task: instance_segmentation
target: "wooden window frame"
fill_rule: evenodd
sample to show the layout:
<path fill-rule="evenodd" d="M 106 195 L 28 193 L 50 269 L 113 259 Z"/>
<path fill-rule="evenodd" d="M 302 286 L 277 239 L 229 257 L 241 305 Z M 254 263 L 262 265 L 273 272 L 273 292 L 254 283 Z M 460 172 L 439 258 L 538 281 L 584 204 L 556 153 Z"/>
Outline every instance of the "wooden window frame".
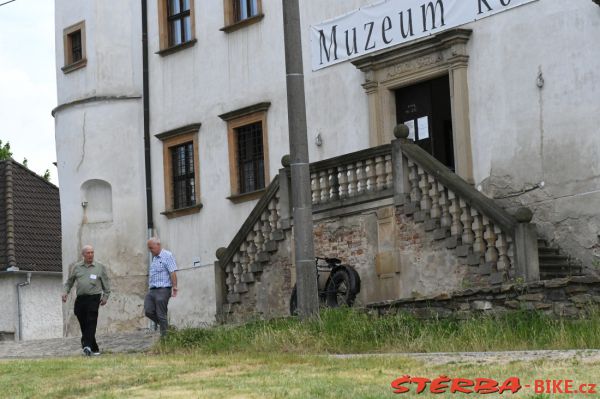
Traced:
<path fill-rule="evenodd" d="M 63 30 L 63 43 L 64 65 L 61 69 L 65 74 L 81 68 L 85 67 L 87 63 L 86 50 L 86 40 L 85 21 L 81 21 L 68 27 Z M 78 31 L 80 32 L 81 46 L 81 60 L 73 61 L 72 35 Z"/>
<path fill-rule="evenodd" d="M 195 0 L 190 0 L 190 6 L 191 36 L 190 40 L 174 45 L 170 45 L 169 35 L 168 6 L 168 0 L 157 0 L 157 10 L 159 30 L 159 51 L 155 53 L 163 56 L 168 55 L 192 46 L 196 43 L 195 24 Z"/>
<path fill-rule="evenodd" d="M 224 33 L 229 33 L 245 27 L 256 23 L 262 20 L 264 16 L 262 9 L 262 0 L 256 0 L 257 4 L 257 13 L 256 15 L 237 21 L 234 12 L 235 12 L 233 2 L 239 0 L 224 0 L 224 22 L 225 26 L 219 30 L 226 32 Z"/>
<path fill-rule="evenodd" d="M 155 136 L 163 142 L 163 160 L 164 180 L 165 206 L 166 210 L 160 213 L 170 219 L 176 217 L 197 213 L 201 210 L 202 206 L 200 199 L 199 158 L 198 147 L 198 139 L 200 124 L 193 124 L 162 133 Z M 187 207 L 174 209 L 174 200 L 173 191 L 174 187 L 171 149 L 190 142 L 193 143 L 194 176 L 195 194 L 196 203 Z"/>
<path fill-rule="evenodd" d="M 265 191 L 270 181 L 269 166 L 269 152 L 268 139 L 267 116 L 267 111 L 270 105 L 270 102 L 263 102 L 218 116 L 227 122 L 230 180 L 231 195 L 226 198 L 235 203 L 245 202 L 259 198 Z M 237 134 L 236 129 L 248 125 L 252 124 L 260 122 L 262 126 L 264 177 L 265 187 L 251 192 L 239 193 L 239 174 L 238 163 L 237 140 Z"/>

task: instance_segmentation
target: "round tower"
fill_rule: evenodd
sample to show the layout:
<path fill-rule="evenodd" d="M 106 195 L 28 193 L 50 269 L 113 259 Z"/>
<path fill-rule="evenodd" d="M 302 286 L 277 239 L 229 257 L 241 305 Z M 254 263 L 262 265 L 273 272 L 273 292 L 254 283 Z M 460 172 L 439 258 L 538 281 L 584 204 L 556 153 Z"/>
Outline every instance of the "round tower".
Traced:
<path fill-rule="evenodd" d="M 140 2 L 116 0 L 96 0 L 81 2 L 55 0 L 57 87 L 58 106 L 54 109 L 58 171 L 61 203 L 63 272 L 66 280 L 70 265 L 81 258 L 80 252 L 83 245 L 90 244 L 95 248 L 95 259 L 106 265 L 112 282 L 112 293 L 107 305 L 100 310 L 98 332 L 131 330 L 144 326 L 143 299 L 146 290 L 147 252 L 145 243 L 147 234 L 144 153 L 142 33 L 142 14 Z M 79 330 L 72 304 L 74 297 L 73 291 L 63 312 L 66 335 L 78 334 Z"/>

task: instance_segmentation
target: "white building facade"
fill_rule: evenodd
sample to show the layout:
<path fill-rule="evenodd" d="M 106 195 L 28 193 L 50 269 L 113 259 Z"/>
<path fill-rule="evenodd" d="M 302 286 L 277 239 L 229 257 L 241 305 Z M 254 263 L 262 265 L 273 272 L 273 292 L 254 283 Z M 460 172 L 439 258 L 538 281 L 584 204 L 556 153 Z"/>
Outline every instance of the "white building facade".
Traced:
<path fill-rule="evenodd" d="M 281 157 L 289 152 L 281 1 L 270 0 L 224 1 L 164 0 L 133 2 L 107 0 L 76 3 L 56 0 L 58 106 L 54 111 L 61 198 L 64 270 L 79 257 L 81 245 L 94 244 L 97 258 L 109 266 L 115 292 L 100 317 L 99 330 L 125 330 L 144 326 L 143 307 L 148 259 L 145 241 L 153 234 L 177 257 L 180 294 L 170 304 L 170 321 L 179 327 L 214 323 L 216 311 L 214 262 L 216 248 L 227 246 L 278 169 Z M 600 111 L 600 48 L 594 38 L 600 37 L 600 7 L 591 0 L 538 0 L 510 9 L 510 1 L 479 1 L 479 10 L 505 11 L 446 30 L 441 16 L 451 21 L 454 1 L 415 2 L 414 29 L 419 31 L 422 18 L 438 20 L 436 32 L 313 71 L 314 49 L 332 51 L 331 42 L 320 43 L 314 27 L 353 12 L 372 1 L 300 1 L 310 162 L 389 143 L 396 123 L 411 124 L 414 138 L 484 193 L 500 200 L 505 207 L 530 206 L 542 235 L 591 268 L 600 253 L 598 206 L 600 202 Z M 372 40 L 387 41 L 399 24 L 399 12 L 408 13 L 400 1 L 387 1 L 378 20 L 356 20 L 368 34 L 370 23 L 380 28 Z M 71 304 L 64 308 L 68 333 L 77 332 Z M 338 31 L 339 52 L 346 52 L 353 35 Z M 143 3 L 147 6 L 147 61 L 143 55 Z M 150 178 L 147 185 L 146 154 L 150 158 Z M 144 63 L 148 68 L 148 86 L 144 88 Z M 148 192 L 151 196 L 151 218 L 147 217 Z M 145 126 L 150 150 L 146 153 L 144 143 Z M 144 94 L 150 103 L 144 111 Z"/>

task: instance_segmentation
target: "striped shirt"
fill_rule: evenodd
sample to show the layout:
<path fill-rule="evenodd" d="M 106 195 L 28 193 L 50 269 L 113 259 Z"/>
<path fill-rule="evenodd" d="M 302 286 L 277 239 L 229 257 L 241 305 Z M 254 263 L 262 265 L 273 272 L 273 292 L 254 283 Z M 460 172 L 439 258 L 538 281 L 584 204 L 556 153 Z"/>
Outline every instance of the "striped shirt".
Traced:
<path fill-rule="evenodd" d="M 162 248 L 160 254 L 153 257 L 149 272 L 149 287 L 152 288 L 171 287 L 172 285 L 170 273 L 177 271 L 177 266 L 172 253 Z"/>

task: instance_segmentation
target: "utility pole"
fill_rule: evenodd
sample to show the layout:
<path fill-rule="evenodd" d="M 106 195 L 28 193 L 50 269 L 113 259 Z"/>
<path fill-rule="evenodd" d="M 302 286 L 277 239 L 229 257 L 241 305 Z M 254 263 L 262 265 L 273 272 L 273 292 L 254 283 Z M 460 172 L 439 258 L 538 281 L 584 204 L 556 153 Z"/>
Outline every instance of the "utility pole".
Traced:
<path fill-rule="evenodd" d="M 312 204 L 308 150 L 304 83 L 299 6 L 298 0 L 282 0 L 283 12 L 287 97 L 290 151 L 290 157 L 295 255 L 298 309 L 300 317 L 304 319 L 317 315 L 319 310 L 319 305 L 317 283 L 317 274 L 315 266 L 313 239 Z"/>

